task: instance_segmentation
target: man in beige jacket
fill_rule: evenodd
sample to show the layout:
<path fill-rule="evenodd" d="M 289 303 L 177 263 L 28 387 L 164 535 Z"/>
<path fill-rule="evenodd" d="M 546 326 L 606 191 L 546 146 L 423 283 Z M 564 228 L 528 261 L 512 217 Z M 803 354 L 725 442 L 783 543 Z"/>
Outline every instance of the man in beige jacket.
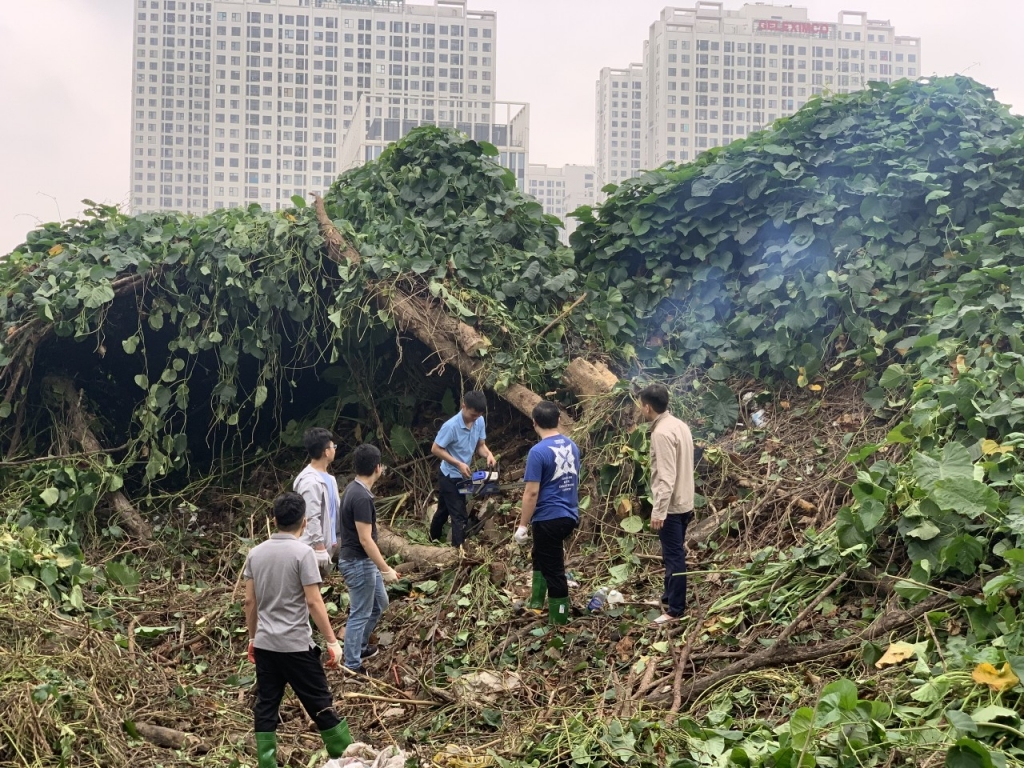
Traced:
<path fill-rule="evenodd" d="M 664 590 L 661 599 L 665 612 L 652 623 L 660 625 L 675 621 L 686 613 L 686 559 L 684 539 L 687 527 L 691 519 L 694 502 L 694 452 L 692 436 L 688 426 L 669 412 L 669 391 L 661 384 L 651 384 L 639 393 L 641 411 L 645 419 L 651 423 L 651 496 L 652 500 L 651 529 L 659 532 L 665 569 Z"/>

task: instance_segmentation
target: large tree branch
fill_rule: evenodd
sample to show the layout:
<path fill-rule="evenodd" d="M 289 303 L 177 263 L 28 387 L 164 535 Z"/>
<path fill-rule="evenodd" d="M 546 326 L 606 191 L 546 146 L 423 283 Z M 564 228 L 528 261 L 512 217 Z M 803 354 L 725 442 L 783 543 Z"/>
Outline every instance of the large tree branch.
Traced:
<path fill-rule="evenodd" d="M 478 386 L 487 386 L 487 370 L 485 365 L 473 356 L 489 344 L 478 332 L 450 316 L 433 303 L 393 286 L 388 295 L 378 291 L 378 300 L 384 302 L 392 312 L 400 329 L 412 334 L 437 354 L 441 364 L 455 366 L 460 373 Z M 343 237 L 328 215 L 322 198 L 314 195 L 314 207 L 323 237 L 328 242 L 328 256 L 337 263 L 360 264 L 359 254 Z M 499 395 L 526 416 L 530 418 L 534 406 L 544 399 L 522 384 L 513 384 Z M 563 412 L 559 430 L 568 435 L 575 422 Z"/>

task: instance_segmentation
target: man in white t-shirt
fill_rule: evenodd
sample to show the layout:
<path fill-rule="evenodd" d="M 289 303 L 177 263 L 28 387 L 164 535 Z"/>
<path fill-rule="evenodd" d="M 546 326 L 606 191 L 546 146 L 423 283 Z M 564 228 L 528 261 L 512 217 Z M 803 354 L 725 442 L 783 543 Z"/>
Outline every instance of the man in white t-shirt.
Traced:
<path fill-rule="evenodd" d="M 293 483 L 293 490 L 302 496 L 306 503 L 306 529 L 300 540 L 312 547 L 321 574 L 325 579 L 331 570 L 331 565 L 337 554 L 338 546 L 336 534 L 340 496 L 337 480 L 328 470 L 335 457 L 337 447 L 330 431 L 319 426 L 305 430 L 303 440 L 310 462 L 299 474 Z"/>

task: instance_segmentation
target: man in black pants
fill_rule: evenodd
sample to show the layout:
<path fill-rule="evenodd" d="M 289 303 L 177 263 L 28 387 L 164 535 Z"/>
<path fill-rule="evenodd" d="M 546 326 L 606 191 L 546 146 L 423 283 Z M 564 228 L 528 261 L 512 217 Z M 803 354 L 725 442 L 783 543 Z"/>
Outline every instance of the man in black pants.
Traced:
<path fill-rule="evenodd" d="M 641 415 L 651 423 L 650 443 L 651 490 L 652 508 L 650 528 L 659 533 L 665 570 L 664 589 L 661 601 L 665 606 L 664 612 L 652 622 L 656 626 L 663 626 L 684 617 L 686 610 L 687 569 L 685 543 L 685 534 L 693 513 L 695 495 L 694 484 L 694 447 L 689 426 L 669 412 L 670 393 L 662 384 L 651 384 L 639 393 Z"/>
<path fill-rule="evenodd" d="M 471 479 L 470 463 L 477 454 L 486 460 L 488 467 L 494 467 L 497 462 L 485 442 L 486 434 L 484 419 L 486 399 L 482 391 L 472 391 L 465 394 L 460 412 L 447 421 L 441 428 L 432 445 L 431 453 L 442 460 L 438 478 L 438 505 L 430 526 L 430 537 L 432 541 L 439 541 L 443 533 L 443 527 L 450 517 L 452 530 L 452 545 L 457 548 L 463 544 L 467 522 L 466 497 L 459 493 L 457 482 L 462 478 Z"/>
<path fill-rule="evenodd" d="M 290 685 L 311 718 L 315 721 L 330 757 L 340 757 L 351 742 L 348 724 L 335 713 L 332 697 L 320 658 L 320 649 L 313 643 L 310 616 L 327 641 L 328 667 L 337 667 L 342 659 L 342 649 L 333 631 L 319 590 L 321 577 L 314 551 L 300 540 L 306 526 L 305 502 L 301 495 L 290 492 L 278 496 L 274 503 L 274 514 L 278 532 L 250 552 L 244 567 L 246 624 L 249 638 L 249 659 L 256 665 L 257 699 L 254 708 L 255 736 L 259 768 L 277 768 L 276 737 L 280 705 L 286 685 Z"/>
<path fill-rule="evenodd" d="M 528 607 L 539 610 L 543 608 L 545 595 L 549 596 L 549 621 L 553 624 L 566 624 L 569 617 L 569 602 L 567 578 L 565 574 L 563 543 L 575 529 L 579 521 L 578 492 L 580 461 L 579 449 L 572 440 L 558 432 L 560 412 L 556 404 L 544 400 L 532 410 L 533 427 L 541 439 L 529 452 L 524 478 L 525 487 L 519 524 L 514 537 L 518 544 L 525 544 L 528 537 L 528 527 L 532 524 L 534 541 L 532 550 L 533 570 L 532 592 Z"/>

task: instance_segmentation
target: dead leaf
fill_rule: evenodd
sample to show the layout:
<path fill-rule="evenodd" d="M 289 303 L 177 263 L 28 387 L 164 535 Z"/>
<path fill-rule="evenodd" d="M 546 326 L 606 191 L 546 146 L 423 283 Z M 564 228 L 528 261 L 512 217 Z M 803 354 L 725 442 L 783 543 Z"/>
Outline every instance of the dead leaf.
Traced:
<path fill-rule="evenodd" d="M 632 500 L 629 498 L 624 496 L 619 498 L 616 504 L 616 511 L 617 515 L 621 520 L 631 515 L 633 508 Z"/>
<path fill-rule="evenodd" d="M 1009 453 L 1014 451 L 1014 446 L 1002 445 L 996 441 L 989 439 L 984 439 L 981 446 L 983 455 L 991 455 L 996 454 Z"/>
<path fill-rule="evenodd" d="M 789 401 L 780 401 L 780 407 L 784 410 L 789 410 L 791 406 L 791 405 Z"/>
<path fill-rule="evenodd" d="M 1001 670 L 996 670 L 994 666 L 988 663 L 980 663 L 972 673 L 972 679 L 979 684 L 988 685 L 993 692 L 1000 692 L 1017 686 L 1020 682 L 1019 678 L 1013 673 L 1009 664 L 1005 663 Z"/>
<path fill-rule="evenodd" d="M 62 245 L 58 244 L 50 248 L 48 252 L 49 256 L 53 257 L 61 254 L 64 249 Z"/>
<path fill-rule="evenodd" d="M 796 506 L 802 510 L 806 512 L 817 512 L 818 507 L 814 504 L 802 498 L 797 498 L 795 501 Z"/>
<path fill-rule="evenodd" d="M 625 661 L 631 659 L 634 645 L 634 640 L 628 636 L 621 639 L 615 646 L 616 652 L 621 660 Z"/>
<path fill-rule="evenodd" d="M 876 668 L 880 669 L 900 663 L 916 656 L 916 650 L 914 646 L 908 643 L 902 641 L 891 644 L 882 657 L 878 659 L 875 664 Z"/>
<path fill-rule="evenodd" d="M 822 386 L 818 384 L 811 384 L 808 388 L 809 390 L 814 392 L 818 392 L 822 390 Z"/>

